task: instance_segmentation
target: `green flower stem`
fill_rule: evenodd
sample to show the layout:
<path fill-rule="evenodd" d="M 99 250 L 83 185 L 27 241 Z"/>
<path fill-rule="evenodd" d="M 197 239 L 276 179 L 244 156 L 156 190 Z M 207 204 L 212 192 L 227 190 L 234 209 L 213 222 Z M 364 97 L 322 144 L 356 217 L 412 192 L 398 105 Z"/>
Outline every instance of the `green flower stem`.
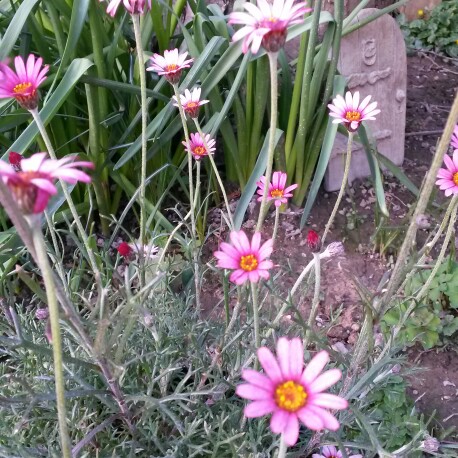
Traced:
<path fill-rule="evenodd" d="M 286 458 L 287 446 L 283 438 L 283 434 L 280 439 L 280 445 L 278 451 L 277 458 Z"/>
<path fill-rule="evenodd" d="M 185 113 L 181 101 L 179 90 L 177 84 L 172 84 L 173 87 L 180 115 L 185 136 L 185 139 L 187 147 L 189 182 L 189 190 L 191 210 L 191 236 L 193 244 L 192 250 L 192 254 L 194 266 L 195 293 L 196 295 L 196 309 L 197 313 L 200 313 L 201 303 L 200 298 L 199 275 L 199 265 L 196 238 L 197 234 L 196 229 L 196 223 L 194 203 L 194 197 L 193 174 L 192 170 L 193 168 L 193 159 L 190 150 L 190 141 L 188 128 Z"/>
<path fill-rule="evenodd" d="M 351 162 L 351 152 L 352 148 L 353 132 L 348 132 L 347 150 L 344 169 L 344 173 L 341 186 L 335 205 L 333 209 L 330 217 L 326 225 L 322 238 L 322 243 L 324 244 L 326 237 L 329 232 L 337 212 L 344 194 L 348 179 Z"/>
<path fill-rule="evenodd" d="M 256 349 L 260 348 L 261 344 L 259 318 L 258 292 L 257 284 L 250 282 L 251 287 L 251 291 L 253 311 L 253 323 L 254 333 L 255 347 Z"/>
<path fill-rule="evenodd" d="M 273 232 L 272 239 L 274 243 L 275 241 L 278 230 L 279 220 L 280 210 L 280 206 L 276 206 L 275 215 L 275 219 Z"/>
<path fill-rule="evenodd" d="M 258 219 L 255 231 L 260 232 L 262 228 L 265 215 L 267 211 L 267 198 L 269 186 L 271 179 L 275 146 L 275 134 L 277 125 L 278 107 L 278 88 L 277 61 L 278 53 L 274 53 L 268 52 L 270 70 L 271 92 L 271 113 L 269 137 L 267 165 L 266 170 L 266 179 Z"/>
<path fill-rule="evenodd" d="M 196 209 L 197 217 L 199 213 L 199 206 L 200 198 L 199 200 L 200 194 L 200 188 L 201 182 L 200 178 L 201 172 L 201 163 L 200 161 L 196 161 L 196 183 L 194 197 L 194 201 L 193 208 Z"/>
<path fill-rule="evenodd" d="M 30 221 L 30 226 L 32 230 L 32 235 L 37 257 L 39 267 L 42 272 L 46 292 L 52 336 L 52 345 L 54 364 L 55 384 L 58 419 L 62 453 L 63 458 L 71 458 L 71 441 L 68 433 L 65 404 L 65 384 L 63 371 L 62 344 L 59 321 L 59 308 L 57 298 L 55 294 L 55 287 L 52 269 L 49 263 L 48 257 L 41 229 L 41 225 L 34 221 Z"/>
<path fill-rule="evenodd" d="M 144 247 L 146 243 L 146 177 L 147 157 L 147 122 L 148 112 L 146 92 L 147 88 L 145 68 L 145 61 L 141 37 L 140 22 L 140 18 L 139 14 L 133 14 L 132 18 L 136 44 L 136 49 L 138 58 L 140 82 L 142 131 L 141 136 L 141 170 L 139 198 L 140 208 L 140 234 L 139 238 L 141 249 L 139 260 L 140 278 L 140 290 L 145 286 L 145 277 L 146 273 L 144 268 L 146 260 L 144 253 Z"/>
<path fill-rule="evenodd" d="M 63 180 L 59 180 L 65 197 L 81 237 L 87 253 L 96 282 L 100 290 L 102 289 L 101 282 L 101 275 L 92 249 L 89 244 L 89 240 L 81 221 L 77 210 L 69 192 L 66 184 Z M 37 110 L 36 109 L 30 111 L 44 141 L 49 154 L 52 159 L 57 159 L 56 155 L 44 125 Z"/>
<path fill-rule="evenodd" d="M 208 154 L 209 159 L 213 169 L 224 199 L 229 220 L 231 225 L 230 230 L 234 230 L 235 228 L 232 215 L 230 208 L 228 199 L 226 191 L 215 162 L 211 154 Z M 205 135 L 202 130 L 199 122 L 197 118 L 194 118 L 194 122 L 199 133 L 202 139 L 205 148 L 208 152 L 208 147 L 207 143 L 205 139 Z"/>
<path fill-rule="evenodd" d="M 320 288 L 321 270 L 321 266 L 320 257 L 319 253 L 313 253 L 314 262 L 315 270 L 315 285 L 311 311 L 310 312 L 307 324 L 308 328 L 305 335 L 304 342 L 304 346 L 306 349 L 310 338 L 311 332 L 315 319 L 317 313 L 320 300 Z"/>

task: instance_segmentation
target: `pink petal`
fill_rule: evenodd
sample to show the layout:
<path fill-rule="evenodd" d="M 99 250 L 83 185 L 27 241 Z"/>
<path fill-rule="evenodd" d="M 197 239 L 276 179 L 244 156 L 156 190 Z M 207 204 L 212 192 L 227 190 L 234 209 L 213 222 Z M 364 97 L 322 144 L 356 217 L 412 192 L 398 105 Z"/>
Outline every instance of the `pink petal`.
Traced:
<path fill-rule="evenodd" d="M 244 410 L 244 413 L 247 418 L 253 418 L 263 416 L 272 412 L 276 410 L 277 406 L 273 400 L 265 400 L 261 401 L 255 401 L 247 405 Z"/>
<path fill-rule="evenodd" d="M 301 377 L 301 383 L 308 385 L 314 380 L 315 380 L 322 371 L 325 366 L 329 360 L 329 356 L 327 352 L 323 350 L 313 357 L 311 361 L 307 365 Z"/>
<path fill-rule="evenodd" d="M 254 370 L 250 369 L 244 369 L 242 372 L 242 378 L 251 384 L 273 392 L 275 387 L 270 379 L 266 376 Z"/>
<path fill-rule="evenodd" d="M 270 425 L 271 430 L 276 434 L 282 434 L 287 424 L 288 420 L 290 414 L 286 411 L 281 409 L 277 409 L 273 414 L 271 418 Z"/>
<path fill-rule="evenodd" d="M 286 337 L 282 337 L 278 339 L 276 351 L 278 360 L 282 374 L 284 379 L 287 380 L 291 379 L 290 366 L 290 341 Z"/>
<path fill-rule="evenodd" d="M 325 372 L 316 378 L 309 386 L 310 392 L 317 393 L 325 390 L 336 383 L 340 379 L 342 375 L 340 369 L 332 369 Z"/>
<path fill-rule="evenodd" d="M 315 412 L 311 410 L 309 406 L 307 406 L 297 411 L 297 415 L 303 424 L 308 428 L 314 431 L 318 431 L 324 429 L 324 423 L 320 416 L 315 413 Z"/>
<path fill-rule="evenodd" d="M 332 431 L 336 431 L 340 427 L 340 423 L 338 421 L 332 414 L 325 410 L 320 408 L 320 407 L 311 406 L 310 405 L 309 410 L 315 414 L 320 417 L 321 421 L 323 422 L 324 428 L 328 429 Z"/>
<path fill-rule="evenodd" d="M 348 407 L 348 402 L 342 397 L 327 393 L 321 393 L 316 395 L 311 398 L 310 402 L 314 405 L 326 408 L 339 410 L 344 409 Z"/>
<path fill-rule="evenodd" d="M 257 352 L 258 358 L 261 365 L 265 371 L 267 375 L 275 385 L 283 381 L 282 374 L 280 368 L 276 359 L 270 350 L 266 347 L 260 347 Z"/>
<path fill-rule="evenodd" d="M 293 414 L 290 414 L 282 435 L 283 439 L 288 446 L 292 446 L 296 444 L 299 436 L 299 423 L 297 415 Z"/>
<path fill-rule="evenodd" d="M 254 400 L 272 400 L 273 397 L 272 392 L 269 392 L 260 387 L 249 384 L 239 384 L 236 389 L 236 394 L 241 397 L 245 399 Z"/>

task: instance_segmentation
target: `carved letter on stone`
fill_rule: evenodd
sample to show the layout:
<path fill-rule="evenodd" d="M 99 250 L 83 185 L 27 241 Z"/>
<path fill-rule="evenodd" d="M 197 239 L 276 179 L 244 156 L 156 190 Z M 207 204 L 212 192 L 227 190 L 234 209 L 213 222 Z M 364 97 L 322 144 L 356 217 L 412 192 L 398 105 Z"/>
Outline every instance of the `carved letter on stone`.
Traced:
<path fill-rule="evenodd" d="M 371 66 L 375 64 L 377 55 L 377 52 L 375 39 L 370 39 L 366 40 L 363 40 L 363 59 L 364 63 L 368 66 Z"/>

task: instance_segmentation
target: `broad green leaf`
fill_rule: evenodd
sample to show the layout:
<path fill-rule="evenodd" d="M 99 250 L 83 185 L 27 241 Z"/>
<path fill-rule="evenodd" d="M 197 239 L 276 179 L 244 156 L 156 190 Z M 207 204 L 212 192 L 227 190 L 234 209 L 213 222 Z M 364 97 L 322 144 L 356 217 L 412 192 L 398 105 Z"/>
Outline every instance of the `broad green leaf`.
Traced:
<path fill-rule="evenodd" d="M 307 198 L 300 224 L 300 228 L 303 228 L 307 220 L 309 214 L 314 203 L 322 181 L 330 158 L 336 135 L 338 126 L 336 123 L 332 123 L 333 118 L 329 118 L 323 143 L 317 166 L 311 186 Z M 334 92 L 333 97 L 344 92 L 346 81 L 344 77 L 337 75 L 334 80 Z"/>
<path fill-rule="evenodd" d="M 0 61 L 6 59 L 15 45 L 27 19 L 38 0 L 26 0 L 22 2 L 14 16 L 5 33 L 0 43 Z"/>

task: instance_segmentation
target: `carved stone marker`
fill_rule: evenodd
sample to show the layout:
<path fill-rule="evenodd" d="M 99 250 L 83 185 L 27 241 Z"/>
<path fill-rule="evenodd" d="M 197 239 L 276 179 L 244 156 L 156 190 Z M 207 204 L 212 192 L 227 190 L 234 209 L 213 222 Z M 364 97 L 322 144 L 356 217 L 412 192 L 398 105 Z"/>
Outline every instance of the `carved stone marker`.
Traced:
<path fill-rule="evenodd" d="M 403 36 L 395 20 L 390 15 L 385 15 L 359 29 L 343 39 L 338 66 L 340 73 L 346 77 L 348 90 L 352 92 L 359 91 L 362 99 L 368 95 L 372 95 L 371 102 L 376 101 L 381 112 L 377 116 L 375 121 L 367 121 L 367 125 L 376 141 L 379 152 L 387 157 L 397 165 L 401 165 L 404 158 L 404 146 L 406 103 L 406 86 L 407 74 L 405 45 Z M 325 187 L 327 191 L 335 191 L 339 189 L 342 181 L 347 138 L 338 132 L 325 177 Z M 359 143 L 353 142 L 352 157 L 349 178 L 350 184 L 354 179 L 370 176 L 370 170 L 365 151 Z M 354 21 L 360 21 L 378 11 L 372 7 L 361 11 Z"/>

